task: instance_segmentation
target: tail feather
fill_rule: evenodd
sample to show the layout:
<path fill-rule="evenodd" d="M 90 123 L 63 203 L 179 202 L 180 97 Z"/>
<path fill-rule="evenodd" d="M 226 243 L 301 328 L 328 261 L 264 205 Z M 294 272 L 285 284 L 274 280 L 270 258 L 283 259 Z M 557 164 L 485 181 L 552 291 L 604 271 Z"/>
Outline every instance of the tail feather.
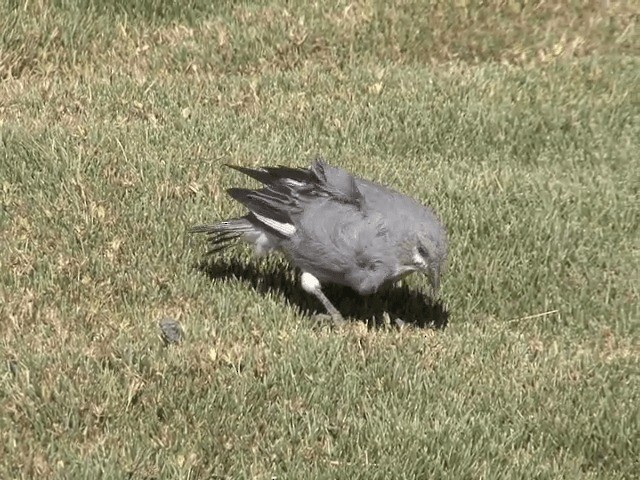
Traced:
<path fill-rule="evenodd" d="M 254 231 L 254 227 L 246 218 L 242 217 L 221 222 L 211 225 L 195 225 L 188 230 L 192 233 L 203 233 L 207 235 L 209 243 L 212 246 L 206 254 L 212 254 L 220 251 L 232 245 L 233 241 L 243 236 L 243 235 Z"/>

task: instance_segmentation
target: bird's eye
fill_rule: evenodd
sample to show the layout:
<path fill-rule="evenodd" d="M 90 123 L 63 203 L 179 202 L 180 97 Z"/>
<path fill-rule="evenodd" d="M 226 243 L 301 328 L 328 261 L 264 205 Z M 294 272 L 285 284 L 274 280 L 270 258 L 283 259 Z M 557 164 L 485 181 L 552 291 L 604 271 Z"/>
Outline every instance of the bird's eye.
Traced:
<path fill-rule="evenodd" d="M 425 247 L 421 244 L 419 244 L 418 247 L 418 254 L 424 258 L 428 257 L 427 256 L 427 252 Z"/>

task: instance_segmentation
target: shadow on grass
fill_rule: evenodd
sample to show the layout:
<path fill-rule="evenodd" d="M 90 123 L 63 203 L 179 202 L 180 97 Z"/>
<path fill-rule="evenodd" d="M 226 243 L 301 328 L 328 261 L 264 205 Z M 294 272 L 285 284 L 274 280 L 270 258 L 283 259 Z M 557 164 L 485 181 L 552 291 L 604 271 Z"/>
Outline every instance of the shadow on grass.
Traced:
<path fill-rule="evenodd" d="M 325 285 L 322 290 L 347 320 L 352 319 L 364 321 L 371 328 L 380 328 L 384 326 L 383 312 L 387 312 L 393 324 L 395 319 L 400 319 L 407 324 L 420 328 L 444 329 L 447 325 L 449 315 L 441 302 L 434 303 L 426 296 L 418 292 L 410 290 L 406 285 L 396 286 L 368 297 L 360 296 L 350 288 L 337 285 Z M 245 263 L 239 260 L 219 257 L 211 260 L 202 260 L 196 265 L 197 269 L 213 280 L 224 281 L 240 280 L 248 283 L 257 291 L 261 293 L 273 292 L 285 298 L 308 315 L 315 313 L 324 313 L 322 305 L 312 296 L 303 291 L 299 282 L 299 274 L 282 262 L 262 261 L 258 263 Z"/>

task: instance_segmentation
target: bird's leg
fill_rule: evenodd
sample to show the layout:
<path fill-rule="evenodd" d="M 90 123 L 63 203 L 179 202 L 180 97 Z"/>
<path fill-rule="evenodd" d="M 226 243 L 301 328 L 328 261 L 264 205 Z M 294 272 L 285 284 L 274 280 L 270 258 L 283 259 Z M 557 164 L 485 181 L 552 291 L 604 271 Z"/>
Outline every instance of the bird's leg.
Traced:
<path fill-rule="evenodd" d="M 302 288 L 308 293 L 313 295 L 321 302 L 334 323 L 338 325 L 344 323 L 344 320 L 342 316 L 335 306 L 333 305 L 322 291 L 320 281 L 314 276 L 307 272 L 302 272 L 301 279 Z"/>

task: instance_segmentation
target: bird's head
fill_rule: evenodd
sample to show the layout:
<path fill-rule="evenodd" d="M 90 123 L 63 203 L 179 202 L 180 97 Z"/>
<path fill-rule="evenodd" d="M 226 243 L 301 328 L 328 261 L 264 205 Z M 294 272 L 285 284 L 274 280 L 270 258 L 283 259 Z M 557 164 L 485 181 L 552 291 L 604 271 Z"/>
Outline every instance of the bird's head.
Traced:
<path fill-rule="evenodd" d="M 416 235 L 415 248 L 413 259 L 418 271 L 426 274 L 429 280 L 431 288 L 431 298 L 436 299 L 438 295 L 441 277 L 444 271 L 447 256 L 446 235 L 443 229 L 439 229 L 435 231 L 424 231 L 420 232 Z"/>
<path fill-rule="evenodd" d="M 400 271 L 403 276 L 411 272 L 421 272 L 428 277 L 431 289 L 431 297 L 435 300 L 438 296 L 441 276 L 444 271 L 447 258 L 447 233 L 438 220 L 430 217 L 429 221 L 405 232 L 405 239 L 402 243 L 399 258 L 401 264 Z"/>

